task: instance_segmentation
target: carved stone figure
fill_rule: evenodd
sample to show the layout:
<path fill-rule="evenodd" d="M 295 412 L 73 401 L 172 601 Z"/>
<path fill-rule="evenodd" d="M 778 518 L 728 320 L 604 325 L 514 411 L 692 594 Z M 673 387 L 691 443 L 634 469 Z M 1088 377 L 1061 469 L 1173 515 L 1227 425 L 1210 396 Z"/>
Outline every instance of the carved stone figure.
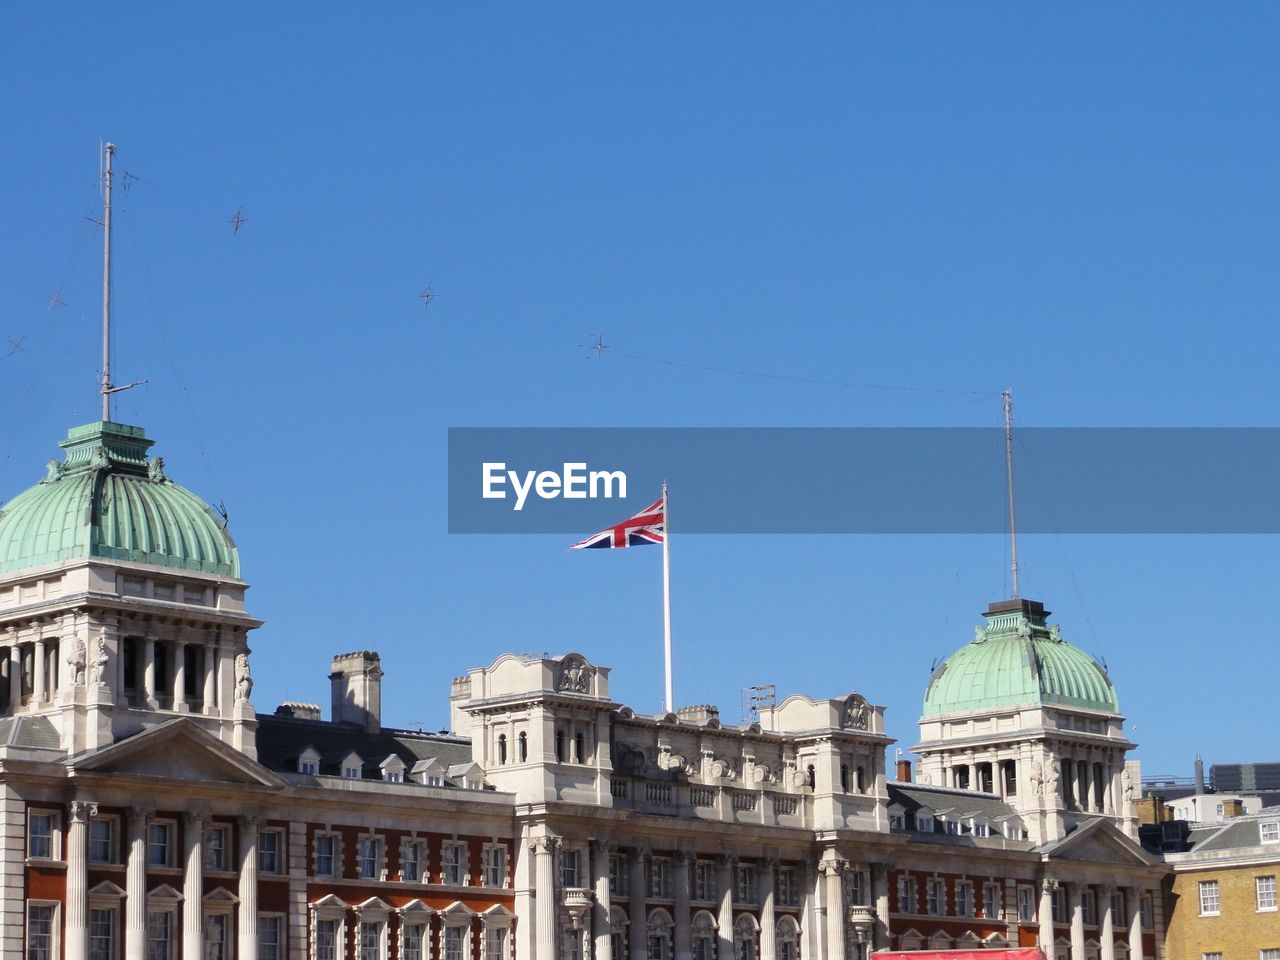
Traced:
<path fill-rule="evenodd" d="M 89 671 L 89 684 L 94 685 L 104 685 L 106 674 L 106 668 L 109 662 L 109 656 L 106 649 L 104 633 L 100 633 L 96 641 L 94 654 Z"/>
<path fill-rule="evenodd" d="M 46 469 L 46 477 L 40 482 L 45 483 L 50 483 L 55 482 L 61 478 L 64 472 L 64 466 L 62 462 L 56 459 L 51 459 L 47 462 Z"/>
<path fill-rule="evenodd" d="M 1022 617 L 1018 620 L 1017 631 L 1018 636 L 1023 639 L 1029 639 L 1032 633 L 1030 624 L 1026 617 Z"/>
<path fill-rule="evenodd" d="M 862 730 L 868 729 L 870 710 L 866 700 L 856 694 L 846 698 L 841 726 L 845 729 Z"/>
<path fill-rule="evenodd" d="M 249 700 L 253 685 L 253 681 L 248 658 L 244 652 L 235 657 L 235 702 L 245 702 Z"/>
<path fill-rule="evenodd" d="M 161 457 L 157 456 L 151 458 L 148 462 L 148 478 L 151 482 L 156 483 L 164 482 L 167 479 L 164 473 L 165 460 Z"/>
<path fill-rule="evenodd" d="M 977 643 L 985 641 L 987 637 L 987 631 L 984 625 L 975 625 L 973 642 Z"/>
<path fill-rule="evenodd" d="M 1056 624 L 1050 625 L 1049 632 L 1050 640 L 1054 642 L 1062 642 L 1060 625 Z"/>
<path fill-rule="evenodd" d="M 1129 771 L 1126 767 L 1122 772 L 1122 792 L 1125 804 L 1127 805 L 1132 803 L 1134 799 L 1134 785 Z"/>
<path fill-rule="evenodd" d="M 69 668 L 73 685 L 78 686 L 84 685 L 87 656 L 86 646 L 83 639 L 77 637 L 71 641 L 64 659 Z"/>
<path fill-rule="evenodd" d="M 586 663 L 580 657 L 572 656 L 567 658 L 562 662 L 558 687 L 560 691 L 587 693 L 589 682 L 589 673 Z"/>
<path fill-rule="evenodd" d="M 1056 761 L 1050 763 L 1046 788 L 1048 796 L 1056 797 L 1059 793 L 1060 777 L 1060 772 L 1059 765 Z"/>
<path fill-rule="evenodd" d="M 1031 782 L 1033 786 L 1034 795 L 1039 796 L 1043 796 L 1045 787 L 1045 778 L 1042 765 L 1037 761 L 1033 765 L 1030 777 Z"/>

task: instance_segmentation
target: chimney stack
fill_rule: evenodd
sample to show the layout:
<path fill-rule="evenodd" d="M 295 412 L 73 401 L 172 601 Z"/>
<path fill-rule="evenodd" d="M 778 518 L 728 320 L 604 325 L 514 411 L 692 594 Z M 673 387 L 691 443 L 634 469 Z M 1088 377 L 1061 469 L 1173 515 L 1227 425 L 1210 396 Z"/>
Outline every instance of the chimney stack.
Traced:
<path fill-rule="evenodd" d="M 1223 800 L 1223 813 L 1224 819 L 1232 819 L 1240 817 L 1244 815 L 1244 805 L 1242 799 L 1237 797 Z"/>
<path fill-rule="evenodd" d="M 360 651 L 334 656 L 331 673 L 332 717 L 333 722 L 356 724 L 369 733 L 380 733 L 380 682 L 383 675 L 380 665 L 380 656 L 377 652 Z"/>
<path fill-rule="evenodd" d="M 1196 795 L 1202 795 L 1204 792 L 1204 764 L 1201 756 L 1198 753 L 1195 757 L 1194 767 L 1195 775 L 1195 791 Z"/>
<path fill-rule="evenodd" d="M 910 760 L 902 759 L 896 760 L 896 775 L 898 782 L 907 783 L 912 783 L 912 764 Z"/>

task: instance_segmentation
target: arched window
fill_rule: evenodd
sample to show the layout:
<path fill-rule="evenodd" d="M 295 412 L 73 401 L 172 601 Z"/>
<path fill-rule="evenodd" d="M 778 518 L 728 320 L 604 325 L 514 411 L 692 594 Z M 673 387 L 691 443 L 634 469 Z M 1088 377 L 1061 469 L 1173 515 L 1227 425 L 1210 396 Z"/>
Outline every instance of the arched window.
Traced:
<path fill-rule="evenodd" d="M 673 923 L 669 914 L 664 910 L 659 908 L 650 913 L 647 926 L 647 960 L 672 960 L 672 933 Z"/>
<path fill-rule="evenodd" d="M 628 953 L 627 927 L 629 920 L 625 911 L 617 906 L 612 906 L 610 912 L 610 935 L 613 957 L 617 960 L 626 960 Z M 707 960 L 714 960 L 710 956 Z"/>
<path fill-rule="evenodd" d="M 555 734 L 555 758 L 557 762 L 565 762 L 565 735 L 563 731 L 557 730 Z"/>
<path fill-rule="evenodd" d="M 518 762 L 523 763 L 527 762 L 528 754 L 528 741 L 526 732 L 520 732 L 518 736 L 517 745 L 517 756 Z"/>
<path fill-rule="evenodd" d="M 806 772 L 806 781 L 809 788 L 812 789 L 816 788 L 816 772 L 813 764 L 808 764 Z"/>
<path fill-rule="evenodd" d="M 739 916 L 734 925 L 734 952 L 735 960 L 756 960 L 758 932 L 758 923 L 752 915 L 743 913 Z"/>
<path fill-rule="evenodd" d="M 842 763 L 840 770 L 840 780 L 842 792 L 849 793 L 849 768 L 847 764 Z"/>
<path fill-rule="evenodd" d="M 784 915 L 778 919 L 776 927 L 776 960 L 799 960 L 799 925 L 793 917 Z"/>
<path fill-rule="evenodd" d="M 862 793 L 866 791 L 865 772 L 863 766 L 857 766 L 855 773 L 855 783 L 857 792 Z"/>
<path fill-rule="evenodd" d="M 505 734 L 499 734 L 497 741 L 497 757 L 499 765 L 505 765 L 507 762 L 507 738 Z"/>
<path fill-rule="evenodd" d="M 692 960 L 716 960 L 717 950 L 716 923 L 714 917 L 707 911 L 703 910 L 698 912 L 694 917 L 691 924 L 692 944 Z"/>
<path fill-rule="evenodd" d="M 585 734 L 579 733 L 574 736 L 574 762 L 581 764 L 585 762 L 585 756 L 586 752 L 585 745 Z"/>

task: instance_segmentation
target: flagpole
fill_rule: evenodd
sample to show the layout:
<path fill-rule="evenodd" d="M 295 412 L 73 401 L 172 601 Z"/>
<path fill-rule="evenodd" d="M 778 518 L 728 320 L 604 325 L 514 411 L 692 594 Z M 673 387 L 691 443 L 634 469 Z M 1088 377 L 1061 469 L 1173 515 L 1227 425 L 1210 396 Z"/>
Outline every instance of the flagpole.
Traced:
<path fill-rule="evenodd" d="M 663 585 L 664 607 L 664 647 L 665 669 L 665 712 L 675 712 L 673 688 L 671 622 L 669 546 L 671 533 L 667 485 L 664 480 L 662 487 L 663 517 Z"/>

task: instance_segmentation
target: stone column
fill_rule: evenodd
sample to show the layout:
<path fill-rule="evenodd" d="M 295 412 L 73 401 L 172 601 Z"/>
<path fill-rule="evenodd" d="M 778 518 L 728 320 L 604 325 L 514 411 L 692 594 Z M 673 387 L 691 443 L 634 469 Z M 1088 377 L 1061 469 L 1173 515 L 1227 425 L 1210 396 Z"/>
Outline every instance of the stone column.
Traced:
<path fill-rule="evenodd" d="M 556 960 L 557 911 L 554 860 L 556 839 L 548 837 L 541 837 L 533 840 L 531 847 L 535 862 L 535 960 Z"/>
<path fill-rule="evenodd" d="M 719 960 L 733 960 L 733 902 L 737 857 L 732 855 L 722 855 L 717 860 L 717 879 L 719 899 L 718 920 L 718 948 L 717 953 Z"/>
<path fill-rule="evenodd" d="M 144 640 L 143 649 L 143 693 L 147 705 L 153 707 L 157 706 L 157 701 L 155 659 L 155 640 L 149 637 Z"/>
<path fill-rule="evenodd" d="M 1143 931 L 1141 913 L 1141 900 L 1143 892 L 1141 888 L 1135 886 L 1127 889 L 1126 896 L 1128 911 L 1128 938 L 1129 950 L 1127 960 L 1144 960 Z"/>
<path fill-rule="evenodd" d="M 203 832 L 206 821 L 206 815 L 192 812 L 186 815 L 183 824 L 184 860 L 182 960 L 203 960 L 204 948 L 203 923 Z"/>
<path fill-rule="evenodd" d="M 1057 882 L 1047 878 L 1042 881 L 1038 917 L 1039 931 L 1038 942 L 1047 960 L 1053 960 L 1054 954 L 1055 930 L 1053 919 L 1053 901 L 1055 892 L 1057 888 Z"/>
<path fill-rule="evenodd" d="M 125 960 L 145 960 L 146 942 L 146 848 L 147 811 L 133 807 L 129 812 L 127 819 L 128 843 L 126 883 L 125 924 Z"/>
<path fill-rule="evenodd" d="M 759 864 L 760 923 L 759 960 L 775 960 L 776 951 L 775 882 L 775 872 L 779 862 L 774 858 L 766 857 Z"/>
<path fill-rule="evenodd" d="M 1107 885 L 1099 888 L 1098 895 L 1101 899 L 1100 948 L 1100 960 L 1115 960 L 1114 939 L 1114 920 L 1112 906 L 1112 902 L 1115 886 Z"/>
<path fill-rule="evenodd" d="M 87 821 L 97 813 L 97 804 L 74 801 L 69 804 L 69 817 L 66 835 L 66 915 L 65 960 L 86 960 L 88 945 L 87 865 L 88 857 L 88 836 Z"/>
<path fill-rule="evenodd" d="M 185 676 L 185 653 L 186 645 L 185 641 L 178 639 L 173 645 L 173 664 L 172 677 L 173 681 L 172 704 L 172 710 L 184 713 L 186 709 L 185 696 L 186 681 Z"/>
<path fill-rule="evenodd" d="M 217 712 L 216 697 L 216 678 L 218 654 L 216 646 L 211 642 L 202 647 L 203 687 L 203 714 L 212 715 Z"/>
<path fill-rule="evenodd" d="M 832 857 L 822 860 L 819 866 L 823 879 L 826 918 L 827 948 L 824 955 L 827 960 L 845 960 L 845 937 L 843 875 L 845 863 L 837 858 Z"/>
<path fill-rule="evenodd" d="M 239 902 L 237 910 L 238 946 L 237 960 L 258 960 L 258 832 L 263 820 L 253 816 L 241 816 L 238 821 L 239 839 L 239 881 L 238 892 Z"/>
<path fill-rule="evenodd" d="M 592 928 L 594 936 L 594 960 L 614 960 L 612 953 L 611 920 L 611 893 L 609 881 L 610 856 L 614 848 L 612 843 L 596 840 L 592 840 L 590 846 L 590 853 L 595 899 L 592 909 Z"/>
<path fill-rule="evenodd" d="M 629 907 L 630 925 L 628 939 L 630 960 L 647 960 L 647 928 L 646 905 L 645 860 L 650 853 L 645 847 L 635 847 L 632 852 L 630 866 L 630 903 Z"/>
<path fill-rule="evenodd" d="M 676 960 L 690 960 L 692 953 L 691 922 L 690 911 L 690 865 L 693 861 L 693 854 L 687 850 L 677 850 L 672 858 L 673 880 L 673 953 Z"/>
<path fill-rule="evenodd" d="M 875 915 L 872 945 L 874 950 L 890 949 L 889 934 L 890 897 L 888 867 L 883 864 L 872 864 L 871 869 L 871 885 Z"/>
<path fill-rule="evenodd" d="M 48 699 L 46 688 L 46 648 L 43 639 L 37 639 L 34 645 L 33 668 L 33 684 L 32 704 L 35 708 Z"/>
<path fill-rule="evenodd" d="M 1071 923 L 1070 933 L 1071 949 L 1071 960 L 1086 960 L 1085 947 L 1083 894 L 1086 887 L 1078 882 L 1070 882 L 1068 886 L 1068 895 Z"/>
<path fill-rule="evenodd" d="M 16 713 L 20 707 L 21 689 L 21 645 L 15 641 L 9 649 L 9 696 L 11 712 Z"/>

